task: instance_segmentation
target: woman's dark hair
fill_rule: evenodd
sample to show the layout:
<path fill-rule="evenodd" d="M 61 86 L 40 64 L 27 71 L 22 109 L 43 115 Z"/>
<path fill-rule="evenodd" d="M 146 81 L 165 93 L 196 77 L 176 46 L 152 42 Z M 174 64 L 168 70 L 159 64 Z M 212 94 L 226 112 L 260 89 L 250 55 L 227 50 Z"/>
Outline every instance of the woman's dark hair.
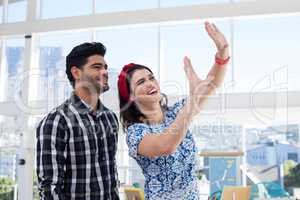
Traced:
<path fill-rule="evenodd" d="M 75 84 L 75 81 L 73 75 L 72 77 L 71 68 L 74 66 L 80 69 L 81 69 L 81 67 L 87 63 L 87 58 L 93 55 L 100 55 L 104 57 L 106 52 L 106 48 L 103 44 L 99 42 L 95 42 L 89 43 L 85 43 L 81 44 L 73 48 L 66 58 L 66 71 L 67 77 L 69 80 L 73 88 L 74 88 Z"/>
<path fill-rule="evenodd" d="M 142 113 L 134 102 L 130 102 L 130 100 L 127 101 L 123 99 L 120 95 L 120 90 L 119 92 L 119 97 L 120 115 L 120 119 L 122 126 L 124 132 L 131 125 L 135 123 L 141 123 L 145 122 L 140 119 L 145 117 L 146 116 Z M 128 69 L 126 79 L 126 83 L 127 91 L 129 91 L 129 97 L 131 93 L 130 83 L 133 73 L 138 70 L 145 69 L 152 73 L 153 75 L 153 72 L 147 67 L 142 65 L 136 64 L 135 66 Z M 160 102 L 161 107 L 163 111 L 164 112 L 167 108 L 167 97 L 164 93 L 162 98 Z"/>

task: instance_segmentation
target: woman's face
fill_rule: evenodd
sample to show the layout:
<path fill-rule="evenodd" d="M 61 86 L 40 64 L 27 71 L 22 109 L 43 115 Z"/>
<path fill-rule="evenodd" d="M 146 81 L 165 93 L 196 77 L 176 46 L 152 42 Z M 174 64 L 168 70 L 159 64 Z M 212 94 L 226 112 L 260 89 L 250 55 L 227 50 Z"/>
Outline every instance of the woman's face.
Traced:
<path fill-rule="evenodd" d="M 135 101 L 138 104 L 147 105 L 155 103 L 160 101 L 161 98 L 159 84 L 152 73 L 146 69 L 140 69 L 133 72 L 132 77 L 130 81 L 130 85 L 131 93 L 130 97 L 131 101 Z"/>

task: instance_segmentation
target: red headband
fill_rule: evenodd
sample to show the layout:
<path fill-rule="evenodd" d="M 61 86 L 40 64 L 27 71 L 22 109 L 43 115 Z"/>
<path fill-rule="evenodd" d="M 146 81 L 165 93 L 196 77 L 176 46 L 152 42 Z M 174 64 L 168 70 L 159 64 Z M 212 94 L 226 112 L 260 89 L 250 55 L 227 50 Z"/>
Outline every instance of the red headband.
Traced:
<path fill-rule="evenodd" d="M 136 66 L 136 64 L 132 63 L 128 63 L 130 64 L 125 65 L 119 75 L 118 83 L 118 87 L 119 93 L 122 99 L 126 101 L 130 100 L 129 99 L 129 92 L 126 84 L 127 74 L 128 76 L 127 72 L 129 68 Z"/>

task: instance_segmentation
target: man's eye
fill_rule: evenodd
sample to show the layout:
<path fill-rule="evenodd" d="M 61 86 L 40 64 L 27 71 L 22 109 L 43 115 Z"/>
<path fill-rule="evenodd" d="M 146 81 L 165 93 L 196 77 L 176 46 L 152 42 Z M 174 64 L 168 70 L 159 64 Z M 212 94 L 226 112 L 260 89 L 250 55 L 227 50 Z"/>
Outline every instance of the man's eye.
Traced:
<path fill-rule="evenodd" d="M 97 69 L 102 69 L 104 67 L 101 65 L 94 65 L 94 68 Z"/>

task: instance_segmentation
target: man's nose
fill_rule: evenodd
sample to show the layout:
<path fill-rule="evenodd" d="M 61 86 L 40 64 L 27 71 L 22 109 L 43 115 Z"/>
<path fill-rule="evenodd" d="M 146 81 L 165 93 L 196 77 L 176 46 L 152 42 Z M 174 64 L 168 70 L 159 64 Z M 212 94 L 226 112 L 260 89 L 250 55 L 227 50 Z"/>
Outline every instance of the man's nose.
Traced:
<path fill-rule="evenodd" d="M 102 75 L 108 77 L 108 70 L 107 69 L 103 69 L 103 71 L 101 73 Z"/>

